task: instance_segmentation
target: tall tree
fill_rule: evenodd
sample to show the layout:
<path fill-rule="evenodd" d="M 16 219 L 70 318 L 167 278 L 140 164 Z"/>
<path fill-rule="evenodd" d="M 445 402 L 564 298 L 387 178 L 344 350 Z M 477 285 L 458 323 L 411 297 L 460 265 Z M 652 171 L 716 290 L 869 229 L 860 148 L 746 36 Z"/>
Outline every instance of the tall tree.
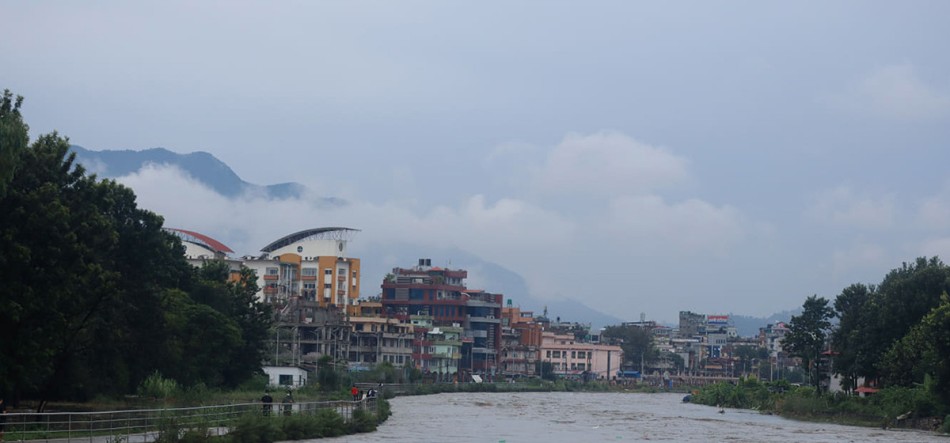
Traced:
<path fill-rule="evenodd" d="M 228 386 L 236 386 L 254 374 L 260 372 L 260 365 L 273 320 L 270 306 L 259 301 L 256 296 L 258 289 L 256 276 L 253 270 L 244 267 L 233 273 L 226 262 L 220 261 L 209 261 L 196 271 L 197 280 L 191 293 L 191 297 L 194 301 L 207 305 L 227 317 L 240 332 L 240 340 L 234 347 L 218 351 L 229 356 L 229 364 L 222 370 L 222 382 Z"/>
<path fill-rule="evenodd" d="M 628 367 L 633 367 L 640 369 L 642 365 L 649 364 L 655 361 L 658 357 L 658 352 L 653 342 L 653 335 L 650 329 L 633 326 L 622 326 L 607 326 L 602 333 L 602 337 L 615 339 L 620 342 L 620 346 L 624 353 L 624 360 Z"/>
<path fill-rule="evenodd" d="M 868 359 L 875 363 L 865 370 L 864 376 L 876 378 L 880 375 L 879 364 L 885 352 L 896 342 L 901 339 L 934 308 L 939 306 L 942 294 L 950 291 L 950 269 L 937 257 L 919 257 L 912 263 L 903 263 L 901 267 L 890 271 L 878 288 L 878 295 L 873 301 L 869 330 L 861 339 L 874 343 L 875 347 Z"/>
<path fill-rule="evenodd" d="M 789 331 L 783 339 L 783 347 L 792 355 L 802 359 L 804 367 L 808 370 L 813 384 L 816 388 L 816 392 L 820 392 L 820 379 L 816 364 L 825 346 L 825 342 L 831 327 L 830 319 L 834 317 L 834 313 L 827 299 L 814 295 L 807 298 L 803 305 L 802 314 L 792 317 L 788 325 Z"/>
<path fill-rule="evenodd" d="M 20 111 L 23 98 L 19 96 L 14 98 L 10 90 L 4 90 L 0 102 L 0 199 L 4 196 L 7 188 L 19 163 L 19 155 L 28 146 L 28 127 L 23 121 Z"/>
<path fill-rule="evenodd" d="M 843 386 L 847 391 L 851 391 L 857 387 L 861 367 L 870 364 L 868 358 L 872 351 L 874 344 L 861 339 L 869 325 L 870 303 L 875 287 L 862 284 L 852 284 L 843 290 L 835 299 L 834 308 L 839 321 L 837 326 L 832 333 L 832 348 L 836 353 L 833 366 L 833 373 L 843 376 Z"/>
<path fill-rule="evenodd" d="M 894 343 L 883 356 L 881 364 L 882 378 L 887 385 L 910 386 L 924 382 L 929 375 L 934 378 L 934 391 L 946 404 L 950 404 L 950 297 L 944 294 L 940 305 L 933 309 L 900 340 Z"/>

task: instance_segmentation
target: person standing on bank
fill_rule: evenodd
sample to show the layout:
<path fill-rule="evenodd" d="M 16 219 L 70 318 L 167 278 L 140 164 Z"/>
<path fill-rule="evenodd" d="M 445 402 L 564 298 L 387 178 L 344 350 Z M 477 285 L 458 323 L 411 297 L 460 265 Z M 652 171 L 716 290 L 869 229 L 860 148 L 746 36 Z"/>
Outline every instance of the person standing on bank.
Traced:
<path fill-rule="evenodd" d="M 262 405 L 262 411 L 264 416 L 270 416 L 272 411 L 272 407 L 273 399 L 267 390 L 261 399 Z"/>
<path fill-rule="evenodd" d="M 283 404 L 283 414 L 286 416 L 290 416 L 292 413 L 292 405 L 293 401 L 292 394 L 289 389 L 282 402 Z"/>

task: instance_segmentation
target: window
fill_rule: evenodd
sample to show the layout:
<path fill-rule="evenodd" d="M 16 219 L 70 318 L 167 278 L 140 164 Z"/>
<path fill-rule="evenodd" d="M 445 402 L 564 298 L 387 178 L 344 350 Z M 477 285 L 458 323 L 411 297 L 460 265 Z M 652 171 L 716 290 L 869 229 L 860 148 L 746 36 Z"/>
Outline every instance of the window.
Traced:
<path fill-rule="evenodd" d="M 546 356 L 547 358 L 551 358 L 552 355 L 550 350 L 549 350 L 547 351 L 546 352 Z"/>
<path fill-rule="evenodd" d="M 289 374 L 279 374 L 279 385 L 289 386 L 293 384 L 293 375 Z"/>
<path fill-rule="evenodd" d="M 327 275 L 332 275 L 332 269 L 325 269 L 324 274 Z"/>
<path fill-rule="evenodd" d="M 329 283 L 325 283 L 327 284 L 324 284 L 324 288 L 327 289 L 331 289 L 332 287 L 333 286 Z"/>
<path fill-rule="evenodd" d="M 303 283 L 303 289 L 308 290 L 315 290 L 316 288 L 316 284 L 314 283 Z"/>
<path fill-rule="evenodd" d="M 577 354 L 576 351 L 571 351 L 571 358 L 573 359 L 577 358 Z"/>
<path fill-rule="evenodd" d="M 267 267 L 266 270 L 266 275 L 278 275 L 279 272 L 277 267 Z"/>
<path fill-rule="evenodd" d="M 345 279 L 346 271 L 346 270 L 342 268 L 341 268 L 339 269 L 338 270 L 338 275 L 340 275 L 344 277 Z"/>
<path fill-rule="evenodd" d="M 316 276 L 317 274 L 317 268 L 303 268 L 302 271 L 302 276 Z"/>
<path fill-rule="evenodd" d="M 553 351 L 553 358 L 560 358 L 561 356 L 561 351 Z"/>

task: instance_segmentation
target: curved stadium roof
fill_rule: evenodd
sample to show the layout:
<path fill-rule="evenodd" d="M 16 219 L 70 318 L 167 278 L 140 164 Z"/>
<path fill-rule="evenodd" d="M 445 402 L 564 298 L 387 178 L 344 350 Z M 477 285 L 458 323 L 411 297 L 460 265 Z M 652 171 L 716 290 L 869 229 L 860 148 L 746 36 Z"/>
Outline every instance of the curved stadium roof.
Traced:
<path fill-rule="evenodd" d="M 350 232 L 357 232 L 360 230 L 344 227 L 326 227 L 322 228 L 316 228 L 300 231 L 283 237 L 273 242 L 261 249 L 261 251 L 269 253 L 303 239 L 315 236 L 322 236 L 336 234 L 341 238 L 346 234 Z"/>
<path fill-rule="evenodd" d="M 206 235 L 192 231 L 174 228 L 166 228 L 166 229 L 175 233 L 184 239 L 184 240 L 194 242 L 206 247 L 216 252 L 225 253 L 225 254 L 235 252 L 222 243 Z"/>

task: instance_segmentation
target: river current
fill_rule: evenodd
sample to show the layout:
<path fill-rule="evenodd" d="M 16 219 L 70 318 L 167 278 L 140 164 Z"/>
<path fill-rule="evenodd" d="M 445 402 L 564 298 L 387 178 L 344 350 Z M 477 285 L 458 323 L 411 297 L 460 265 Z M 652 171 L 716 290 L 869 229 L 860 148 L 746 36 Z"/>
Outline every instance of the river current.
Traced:
<path fill-rule="evenodd" d="M 434 395 L 398 397 L 390 400 L 393 414 L 376 432 L 329 439 L 313 440 L 313 442 L 388 442 L 448 442 L 453 443 L 476 442 L 499 443 L 542 442 L 578 442 L 662 441 L 675 442 L 921 442 L 934 441 L 950 443 L 950 439 L 926 432 L 903 430 L 887 430 L 791 420 L 747 410 L 725 409 L 723 413 L 713 407 L 681 403 L 682 394 L 600 393 L 558 393 L 447 393 Z"/>

